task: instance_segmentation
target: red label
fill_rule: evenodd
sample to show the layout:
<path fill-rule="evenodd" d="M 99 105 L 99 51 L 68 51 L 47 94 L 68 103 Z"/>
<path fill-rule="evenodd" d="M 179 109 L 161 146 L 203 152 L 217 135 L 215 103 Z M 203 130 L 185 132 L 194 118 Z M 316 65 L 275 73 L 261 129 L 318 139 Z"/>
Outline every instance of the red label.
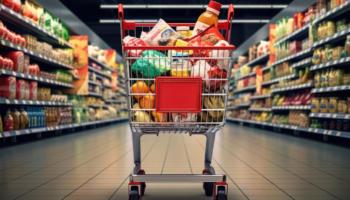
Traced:
<path fill-rule="evenodd" d="M 13 119 L 9 118 L 8 119 L 4 119 L 4 130 L 7 131 L 12 131 L 13 129 Z"/>

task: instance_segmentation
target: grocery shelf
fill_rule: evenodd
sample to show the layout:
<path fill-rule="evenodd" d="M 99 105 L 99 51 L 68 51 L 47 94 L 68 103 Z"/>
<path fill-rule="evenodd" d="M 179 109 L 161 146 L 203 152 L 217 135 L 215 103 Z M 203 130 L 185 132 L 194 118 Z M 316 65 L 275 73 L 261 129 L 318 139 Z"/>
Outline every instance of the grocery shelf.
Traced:
<path fill-rule="evenodd" d="M 252 76 L 256 75 L 256 72 L 253 72 L 249 73 L 245 75 L 243 75 L 237 78 L 237 80 L 239 80 Z"/>
<path fill-rule="evenodd" d="M 228 97 L 228 101 L 236 100 L 235 99 L 235 97 Z"/>
<path fill-rule="evenodd" d="M 59 87 L 70 88 L 74 88 L 74 85 L 72 84 L 62 82 L 45 78 L 43 78 L 39 76 L 26 74 L 10 70 L 2 69 L 0 71 L 0 75 L 4 75 L 13 76 L 23 79 L 34 81 L 37 81 L 39 84 L 48 85 Z"/>
<path fill-rule="evenodd" d="M 283 62 L 290 61 L 296 59 L 301 59 L 305 57 L 313 55 L 312 54 L 312 48 L 309 48 L 305 49 L 301 51 L 286 57 L 277 61 L 272 64 L 272 66 L 279 65 L 277 64 L 282 64 Z"/>
<path fill-rule="evenodd" d="M 249 86 L 241 89 L 237 89 L 232 92 L 236 93 L 247 91 L 254 90 L 256 89 L 256 85 L 252 85 L 254 86 Z"/>
<path fill-rule="evenodd" d="M 247 66 L 253 67 L 254 65 L 263 63 L 264 64 L 265 64 L 269 58 L 270 53 L 267 53 L 263 55 L 245 64 Z M 265 60 L 265 63 L 264 62 Z"/>
<path fill-rule="evenodd" d="M 294 40 L 298 39 L 296 38 L 302 38 L 300 37 L 308 34 L 310 24 L 307 24 L 305 25 L 301 28 L 297 30 L 285 37 L 275 42 L 273 46 L 275 47 L 281 43 L 285 41 Z M 308 36 L 304 37 L 305 38 Z"/>
<path fill-rule="evenodd" d="M 227 110 L 235 110 L 239 108 L 240 107 L 235 106 L 233 107 L 228 107 Z"/>
<path fill-rule="evenodd" d="M 105 101 L 105 103 L 127 103 L 127 101 L 125 100 L 117 100 L 111 99 L 107 99 L 103 101 Z"/>
<path fill-rule="evenodd" d="M 263 68 L 262 67 L 262 71 L 270 70 L 271 66 L 267 66 Z"/>
<path fill-rule="evenodd" d="M 102 94 L 94 92 L 91 92 L 89 91 L 87 96 L 93 96 L 98 97 L 102 97 Z"/>
<path fill-rule="evenodd" d="M 291 68 L 300 68 L 312 65 L 312 58 L 310 57 L 311 58 L 304 59 L 298 62 L 291 65 Z"/>
<path fill-rule="evenodd" d="M 37 24 L 30 20 L 17 13 L 12 10 L 1 4 L 0 7 L 0 17 L 2 21 L 5 21 L 30 34 L 31 34 L 39 39 L 39 40 L 44 41 L 54 46 L 57 46 L 67 48 L 73 48 L 73 45 L 62 39 L 52 33 L 47 31 L 43 28 Z"/>
<path fill-rule="evenodd" d="M 316 71 L 314 70 L 324 69 L 332 67 L 336 67 L 345 65 L 349 65 L 350 63 L 350 56 L 346 57 L 335 60 L 324 63 L 319 64 L 315 65 L 313 65 L 310 69 L 310 71 Z"/>
<path fill-rule="evenodd" d="M 266 112 L 270 112 L 273 110 L 270 108 L 255 108 L 251 107 L 250 109 L 249 107 L 249 111 Z"/>
<path fill-rule="evenodd" d="M 271 97 L 271 94 L 266 94 L 264 95 L 256 95 L 250 96 L 250 100 L 263 99 Z"/>
<path fill-rule="evenodd" d="M 34 51 L 28 49 L 19 45 L 12 43 L 3 39 L 0 39 L 0 46 L 5 47 L 14 51 L 21 51 L 25 54 L 29 55 L 31 58 L 32 59 L 54 66 L 58 67 L 58 68 L 70 70 L 74 70 L 74 67 L 70 65 L 66 64 L 51 58 L 47 56 L 45 56 Z M 0 12 L 1 14 L 1 10 Z"/>
<path fill-rule="evenodd" d="M 334 119 L 348 119 L 346 120 L 350 119 L 350 114 L 346 114 L 332 113 L 311 113 L 310 112 L 309 117 L 315 118 L 319 118 Z"/>
<path fill-rule="evenodd" d="M 102 76 L 109 78 L 111 78 L 111 75 L 108 74 L 93 68 L 92 66 L 89 66 L 88 70 L 89 68 L 89 70 L 94 72 Z"/>
<path fill-rule="evenodd" d="M 240 103 L 235 106 L 237 107 L 248 107 L 252 104 L 250 103 Z"/>
<path fill-rule="evenodd" d="M 283 106 L 273 106 L 272 109 L 273 111 L 284 110 L 309 110 L 311 109 L 311 105 L 295 105 L 285 106 L 281 105 Z"/>
<path fill-rule="evenodd" d="M 293 86 L 284 87 L 280 88 L 276 88 L 272 89 L 272 93 L 285 92 L 295 90 L 310 88 L 314 86 L 314 84 L 312 83 L 304 83 L 306 84 L 301 84 Z"/>
<path fill-rule="evenodd" d="M 117 86 L 125 89 L 125 84 L 122 84 L 118 83 Z"/>
<path fill-rule="evenodd" d="M 292 79 L 299 78 L 299 74 L 295 73 L 297 74 L 292 74 L 285 76 L 273 79 L 269 81 L 262 82 L 262 86 L 270 85 L 276 83 L 277 83 L 282 80 Z"/>
<path fill-rule="evenodd" d="M 117 90 L 118 93 L 124 96 L 126 96 L 126 93 L 119 90 Z"/>
<path fill-rule="evenodd" d="M 274 127 L 292 130 L 306 132 L 317 134 L 332 136 L 335 136 L 345 138 L 350 138 L 350 132 L 339 131 L 322 129 L 313 128 L 296 126 L 292 125 L 288 125 L 272 123 L 268 122 L 261 122 L 250 120 L 240 119 L 236 118 L 226 117 L 227 121 L 235 122 L 239 122 L 252 124 L 259 125 Z"/>
<path fill-rule="evenodd" d="M 112 85 L 103 84 L 102 86 L 105 88 L 112 88 Z"/>
<path fill-rule="evenodd" d="M 89 63 L 90 61 L 95 63 L 96 64 L 109 70 L 113 72 L 115 72 L 113 69 L 106 65 L 100 62 L 96 59 L 90 56 L 89 57 Z"/>
<path fill-rule="evenodd" d="M 342 4 L 331 10 L 315 19 L 312 23 L 315 24 L 329 19 L 334 18 L 340 15 L 349 10 L 350 10 L 350 2 L 348 1 L 347 1 Z"/>
<path fill-rule="evenodd" d="M 73 105 L 73 103 L 67 102 L 49 101 L 33 100 L 26 100 L 14 99 L 10 99 L 0 98 L 0 106 L 1 104 L 10 105 L 20 105 L 37 106 L 63 106 L 72 107 Z"/>
<path fill-rule="evenodd" d="M 343 30 L 336 33 L 321 40 L 312 44 L 313 49 L 314 48 L 319 46 L 323 46 L 330 43 L 334 43 L 338 41 L 343 40 L 345 41 L 347 34 L 350 33 L 350 28 L 347 28 Z"/>
<path fill-rule="evenodd" d="M 101 87 L 103 85 L 99 83 L 94 81 L 89 80 L 89 84 Z"/>
<path fill-rule="evenodd" d="M 39 133 L 51 131 L 68 129 L 73 128 L 77 128 L 81 127 L 94 125 L 106 123 L 119 122 L 123 121 L 128 120 L 128 117 L 124 117 L 126 118 L 115 118 L 106 120 L 102 120 L 89 122 L 72 124 L 61 125 L 48 127 L 44 127 L 32 128 L 20 130 L 10 131 L 0 132 L 0 138 L 3 137 L 11 137 L 15 136 L 26 135 L 30 134 Z"/>
<path fill-rule="evenodd" d="M 101 104 L 91 104 L 93 105 L 88 105 L 88 107 L 98 108 L 103 107 L 103 108 L 107 108 L 107 105 Z"/>
<path fill-rule="evenodd" d="M 331 92 L 341 91 L 346 90 L 350 90 L 350 85 L 341 85 L 339 86 L 328 87 L 316 88 L 312 89 L 311 93 L 316 93 Z"/>

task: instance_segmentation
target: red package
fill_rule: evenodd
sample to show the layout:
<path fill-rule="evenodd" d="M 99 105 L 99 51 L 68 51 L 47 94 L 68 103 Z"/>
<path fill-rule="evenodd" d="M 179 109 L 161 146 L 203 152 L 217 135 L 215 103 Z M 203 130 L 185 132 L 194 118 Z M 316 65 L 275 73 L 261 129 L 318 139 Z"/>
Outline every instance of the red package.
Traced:
<path fill-rule="evenodd" d="M 13 63 L 11 59 L 7 58 L 4 59 L 6 60 L 5 63 L 6 61 L 5 66 L 6 68 L 4 69 L 13 70 Z"/>
<path fill-rule="evenodd" d="M 35 68 L 34 70 L 35 67 L 33 65 L 29 65 L 29 74 L 34 75 Z"/>
<path fill-rule="evenodd" d="M 217 66 L 210 66 L 207 61 L 201 60 L 194 65 L 191 73 L 191 77 L 201 77 L 204 79 L 224 79 L 227 77 L 227 73 L 221 68 Z M 220 80 L 204 80 L 205 84 L 205 87 L 210 90 L 214 90 L 219 88 L 220 86 L 221 85 L 225 85 L 226 81 Z"/>
<path fill-rule="evenodd" d="M 197 46 L 201 47 L 210 46 L 214 46 L 208 41 L 201 41 L 200 37 L 197 37 L 190 40 L 188 46 Z M 210 57 L 210 50 L 193 50 L 193 54 L 189 56 L 194 57 Z M 206 60 L 209 64 L 213 64 L 212 63 L 211 59 L 206 59 L 205 62 Z M 199 59 L 195 59 L 194 62 L 196 63 L 198 60 Z"/>
<path fill-rule="evenodd" d="M 24 56 L 23 52 L 19 51 L 15 51 L 11 52 L 7 52 L 2 54 L 5 56 L 6 56 L 13 61 L 13 68 L 12 70 L 20 72 L 23 72 L 24 64 Z"/>
<path fill-rule="evenodd" d="M 4 66 L 4 60 L 2 56 L 0 54 L 0 68 L 2 68 L 3 70 Z"/>
<path fill-rule="evenodd" d="M 141 39 L 129 36 L 126 36 L 123 40 L 123 45 L 126 46 L 148 46 L 146 42 Z M 128 57 L 138 57 L 142 54 L 142 50 L 128 50 Z"/>
<path fill-rule="evenodd" d="M 29 82 L 27 81 L 25 81 L 25 99 L 29 100 L 29 96 L 31 95 L 29 95 L 30 91 L 29 86 Z"/>
<path fill-rule="evenodd" d="M 224 38 L 219 31 L 214 25 L 212 25 L 202 32 L 195 36 L 190 39 L 190 42 L 193 39 L 197 39 L 195 38 L 200 37 L 201 39 L 201 41 L 209 41 L 212 45 L 216 45 L 220 40 L 225 40 Z"/>
<path fill-rule="evenodd" d="M 2 91 L 2 97 L 9 99 L 14 99 L 16 96 L 16 79 L 17 78 L 9 76 L 11 77 L 1 78 L 0 79 L 0 91 Z"/>
<path fill-rule="evenodd" d="M 24 37 L 21 37 L 21 44 L 20 45 L 24 47 L 26 47 L 26 41 Z"/>
<path fill-rule="evenodd" d="M 40 74 L 40 69 L 38 65 L 36 64 L 32 64 L 33 67 L 32 71 L 33 69 L 33 75 L 35 75 L 39 76 Z"/>
<path fill-rule="evenodd" d="M 9 31 L 8 35 L 7 40 L 12 43 L 14 42 L 15 34 L 13 32 Z"/>
<path fill-rule="evenodd" d="M 14 5 L 13 10 L 18 13 L 21 11 L 22 5 L 20 0 L 12 0 L 14 1 Z"/>
<path fill-rule="evenodd" d="M 25 99 L 25 81 L 23 80 L 17 80 L 16 89 L 16 99 Z"/>
<path fill-rule="evenodd" d="M 30 63 L 29 65 L 30 59 L 30 57 L 28 55 L 24 55 L 24 62 L 23 73 L 28 74 L 29 74 L 29 67 Z"/>
<path fill-rule="evenodd" d="M 3 58 L 4 60 L 3 67 L 4 69 L 8 69 L 10 64 L 9 60 L 10 61 L 11 60 L 5 57 Z"/>
<path fill-rule="evenodd" d="M 37 100 L 37 82 L 33 81 L 32 80 L 29 84 L 29 99 L 32 100 Z"/>
<path fill-rule="evenodd" d="M 6 29 L 4 27 L 0 27 L 0 38 L 4 38 L 5 33 Z"/>
<path fill-rule="evenodd" d="M 13 9 L 14 5 L 14 0 L 3 0 L 2 3 L 4 5 L 11 9 Z"/>

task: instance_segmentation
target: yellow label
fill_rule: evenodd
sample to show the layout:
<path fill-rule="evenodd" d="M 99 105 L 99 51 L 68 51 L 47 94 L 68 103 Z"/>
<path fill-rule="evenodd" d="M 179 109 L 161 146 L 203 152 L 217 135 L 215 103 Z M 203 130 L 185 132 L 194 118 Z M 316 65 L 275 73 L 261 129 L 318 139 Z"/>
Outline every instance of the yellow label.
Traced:
<path fill-rule="evenodd" d="M 176 77 L 189 77 L 189 74 L 187 70 L 171 70 L 171 76 Z"/>

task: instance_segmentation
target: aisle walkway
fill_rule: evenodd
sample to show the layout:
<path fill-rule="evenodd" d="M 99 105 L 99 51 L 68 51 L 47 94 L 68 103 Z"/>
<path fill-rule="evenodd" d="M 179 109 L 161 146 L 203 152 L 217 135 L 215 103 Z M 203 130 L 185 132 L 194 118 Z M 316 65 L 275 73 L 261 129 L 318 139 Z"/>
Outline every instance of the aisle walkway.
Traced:
<path fill-rule="evenodd" d="M 127 200 L 127 192 L 128 176 L 133 166 L 131 135 L 127 122 L 103 128 L 16 145 L 0 149 L 0 199 L 41 200 L 63 199 L 68 200 L 78 199 L 85 200 Z M 225 127 L 217 136 L 214 153 L 213 165 L 218 173 L 224 173 L 228 175 L 229 191 L 229 200 L 283 200 L 287 199 L 308 200 L 315 200 L 350 199 L 350 149 L 345 148 L 321 142 L 239 126 L 228 123 Z M 186 134 L 160 134 L 159 137 L 145 135 L 142 139 L 142 149 L 143 167 L 147 173 L 184 173 L 189 174 L 202 172 L 203 166 L 205 140 L 204 136 L 194 136 L 190 137 Z M 168 184 L 148 183 L 144 200 L 200 200 L 213 199 L 205 196 L 201 184 Z"/>

